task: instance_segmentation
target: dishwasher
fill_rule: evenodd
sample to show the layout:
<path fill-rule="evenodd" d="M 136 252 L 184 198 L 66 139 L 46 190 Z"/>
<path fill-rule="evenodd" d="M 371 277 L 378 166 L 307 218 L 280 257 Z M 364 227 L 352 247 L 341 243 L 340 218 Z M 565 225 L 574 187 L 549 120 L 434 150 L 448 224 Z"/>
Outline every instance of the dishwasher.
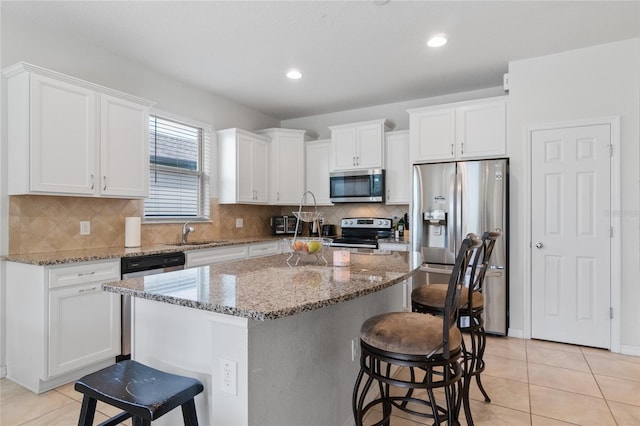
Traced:
<path fill-rule="evenodd" d="M 164 253 L 126 257 L 121 258 L 121 279 L 127 279 L 184 269 L 185 265 L 185 254 L 182 252 L 174 252 L 170 253 Z M 115 360 L 119 361 L 131 358 L 131 296 L 125 295 L 121 295 L 121 353 Z"/>

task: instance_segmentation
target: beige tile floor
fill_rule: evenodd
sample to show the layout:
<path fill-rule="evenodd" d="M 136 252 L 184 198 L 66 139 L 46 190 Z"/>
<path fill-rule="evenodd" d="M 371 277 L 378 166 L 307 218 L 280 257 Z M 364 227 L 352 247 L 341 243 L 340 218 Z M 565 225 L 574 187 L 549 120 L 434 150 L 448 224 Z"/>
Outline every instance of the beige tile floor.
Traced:
<path fill-rule="evenodd" d="M 640 426 L 640 357 L 613 354 L 608 351 L 542 341 L 489 337 L 485 359 L 487 364 L 482 380 L 491 398 L 492 403 L 485 403 L 475 384 L 471 389 L 471 405 L 475 424 L 479 426 L 489 425 L 496 426 L 504 425 L 557 426 L 575 425 L 596 426 L 614 425 L 623 426 Z M 40 395 L 36 395 L 6 379 L 0 379 L 0 426 L 29 425 L 76 425 L 82 396 L 73 389 L 72 383 Z M 392 426 L 432 424 L 425 419 L 414 417 L 401 412 L 394 412 Z M 100 422 L 118 412 L 111 407 L 99 403 L 95 422 Z M 466 424 L 462 414 L 461 421 Z"/>

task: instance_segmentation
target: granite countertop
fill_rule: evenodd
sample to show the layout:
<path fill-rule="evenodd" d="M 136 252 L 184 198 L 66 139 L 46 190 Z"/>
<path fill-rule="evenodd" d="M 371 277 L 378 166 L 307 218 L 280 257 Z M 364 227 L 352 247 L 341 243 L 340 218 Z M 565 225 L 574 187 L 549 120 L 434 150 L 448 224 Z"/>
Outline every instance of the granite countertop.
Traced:
<path fill-rule="evenodd" d="M 162 244 L 132 248 L 117 247 L 107 248 L 95 248 L 50 252 L 40 253 L 18 254 L 11 254 L 4 256 L 4 260 L 14 262 L 44 266 L 78 262 L 102 260 L 161 253 L 182 252 L 193 250 L 256 243 L 283 239 L 276 237 L 258 237 L 250 238 L 221 240 L 213 240 L 205 244 L 188 244 L 184 245 L 174 244 Z"/>
<path fill-rule="evenodd" d="M 373 250 L 352 250 L 351 255 L 351 265 L 347 267 L 334 267 L 331 261 L 334 249 L 328 248 L 325 254 L 328 266 L 311 255 L 303 257 L 298 266 L 288 266 L 286 254 L 218 264 L 102 284 L 106 291 L 261 321 L 275 319 L 321 308 L 360 297 L 383 289 L 404 281 L 421 265 L 423 259 L 418 252 L 396 252 Z"/>

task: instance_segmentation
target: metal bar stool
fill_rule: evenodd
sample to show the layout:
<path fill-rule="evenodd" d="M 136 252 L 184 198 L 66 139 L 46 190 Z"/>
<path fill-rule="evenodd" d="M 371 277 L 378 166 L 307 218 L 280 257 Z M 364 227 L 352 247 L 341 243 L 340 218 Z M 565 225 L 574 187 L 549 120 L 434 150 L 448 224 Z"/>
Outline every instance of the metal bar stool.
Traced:
<path fill-rule="evenodd" d="M 423 417 L 432 418 L 437 426 L 444 420 L 450 425 L 458 423 L 462 386 L 461 382 L 462 370 L 459 361 L 461 353 L 462 336 L 456 325 L 460 296 L 465 280 L 465 273 L 471 258 L 482 242 L 478 239 L 466 238 L 461 245 L 447 289 L 444 316 L 439 317 L 410 312 L 395 312 L 378 315 L 366 320 L 361 328 L 360 342 L 361 346 L 360 370 L 355 383 L 352 399 L 352 405 L 356 425 L 361 426 L 365 416 L 373 406 L 382 405 L 382 419 L 374 425 L 389 425 L 392 407 Z M 380 394 L 373 401 L 366 403 L 368 393 L 375 380 Z M 434 389 L 444 389 L 446 406 L 439 405 L 434 395 Z M 410 379 L 402 379 L 394 375 L 396 368 L 408 369 Z M 391 395 L 391 386 L 409 390 L 401 395 Z M 426 398 L 414 396 L 414 390 L 426 390 Z M 417 378 L 416 371 L 425 373 L 423 379 Z M 365 374 L 367 378 L 362 386 Z"/>
<path fill-rule="evenodd" d="M 148 426 L 153 421 L 181 405 L 184 423 L 187 426 L 197 426 L 198 422 L 195 408 L 194 397 L 203 391 L 203 386 L 200 381 L 190 378 L 166 373 L 152 368 L 132 360 L 127 360 L 115 364 L 99 371 L 83 377 L 75 383 L 75 390 L 84 394 L 78 426 L 89 426 L 93 424 L 97 401 L 101 401 L 125 411 L 100 424 L 100 426 L 114 426 L 131 417 L 134 426 Z"/>
<path fill-rule="evenodd" d="M 485 232 L 482 237 L 482 245 L 473 260 L 468 280 L 469 286 L 462 289 L 461 303 L 458 320 L 458 328 L 464 332 L 469 332 L 471 348 L 467 348 L 463 338 L 462 342 L 464 371 L 463 401 L 465 416 L 469 425 L 473 425 L 469 399 L 470 384 L 474 376 L 486 402 L 492 402 L 481 382 L 480 374 L 485 370 L 485 363 L 483 357 L 486 346 L 486 337 L 482 315 L 484 310 L 483 285 L 492 252 L 497 238 L 502 234 L 497 231 L 492 232 Z M 429 284 L 417 288 L 412 291 L 412 311 L 435 315 L 443 315 L 446 288 L 446 284 Z"/>

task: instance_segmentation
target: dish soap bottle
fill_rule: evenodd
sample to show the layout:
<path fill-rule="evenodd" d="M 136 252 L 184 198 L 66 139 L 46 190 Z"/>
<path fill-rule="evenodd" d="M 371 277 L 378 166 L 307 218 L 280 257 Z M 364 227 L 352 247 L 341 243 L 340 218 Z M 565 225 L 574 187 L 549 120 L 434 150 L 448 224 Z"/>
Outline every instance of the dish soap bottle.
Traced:
<path fill-rule="evenodd" d="M 398 237 L 397 239 L 403 238 L 404 236 L 404 220 L 402 217 L 398 220 L 397 227 L 397 231 Z"/>
<path fill-rule="evenodd" d="M 396 241 L 399 240 L 398 218 L 397 216 L 393 216 L 393 220 L 392 224 L 394 231 L 394 238 Z"/>

